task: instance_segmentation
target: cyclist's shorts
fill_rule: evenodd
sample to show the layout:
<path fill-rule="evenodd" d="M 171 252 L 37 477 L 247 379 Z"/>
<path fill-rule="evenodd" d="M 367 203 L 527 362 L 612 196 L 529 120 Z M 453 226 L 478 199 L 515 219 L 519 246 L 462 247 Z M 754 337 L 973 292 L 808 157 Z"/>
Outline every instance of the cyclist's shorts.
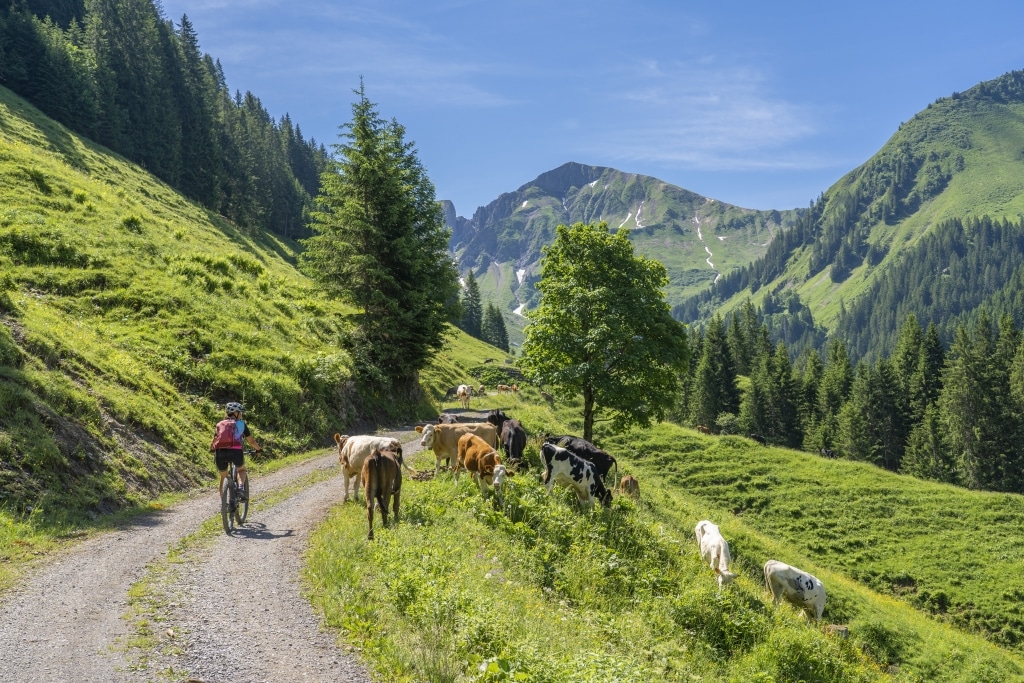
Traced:
<path fill-rule="evenodd" d="M 244 467 L 244 454 L 242 450 L 234 449 L 217 449 L 215 453 L 215 461 L 217 469 L 221 472 L 226 471 L 230 463 L 234 463 L 238 467 Z"/>

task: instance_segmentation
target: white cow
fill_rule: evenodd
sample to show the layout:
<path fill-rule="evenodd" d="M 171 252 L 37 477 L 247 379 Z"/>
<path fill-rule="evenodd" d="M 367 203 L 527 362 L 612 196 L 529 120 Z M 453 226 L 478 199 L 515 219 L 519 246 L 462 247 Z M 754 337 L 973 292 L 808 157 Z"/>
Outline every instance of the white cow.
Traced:
<path fill-rule="evenodd" d="M 777 605 L 783 599 L 803 611 L 812 611 L 816 620 L 821 618 L 826 602 L 826 591 L 821 581 L 812 575 L 799 569 L 775 560 L 768 560 L 764 566 L 765 581 L 773 597 L 773 604 Z"/>
<path fill-rule="evenodd" d="M 336 433 L 334 437 L 337 447 L 345 488 L 343 502 L 348 502 L 349 481 L 354 479 L 354 496 L 357 501 L 363 464 L 374 449 L 392 452 L 397 462 L 408 471 L 412 471 L 404 461 L 401 444 L 396 438 L 373 435 L 344 436 Z"/>
<path fill-rule="evenodd" d="M 472 387 L 462 383 L 457 390 L 457 396 L 462 405 L 463 409 L 468 409 L 469 404 L 469 400 L 472 395 Z"/>
<path fill-rule="evenodd" d="M 730 571 L 731 558 L 728 543 L 721 534 L 718 526 L 707 520 L 702 520 L 695 526 L 695 535 L 698 543 L 701 556 L 705 562 L 717 573 L 719 590 L 720 592 L 723 585 L 730 583 L 738 576 Z"/>

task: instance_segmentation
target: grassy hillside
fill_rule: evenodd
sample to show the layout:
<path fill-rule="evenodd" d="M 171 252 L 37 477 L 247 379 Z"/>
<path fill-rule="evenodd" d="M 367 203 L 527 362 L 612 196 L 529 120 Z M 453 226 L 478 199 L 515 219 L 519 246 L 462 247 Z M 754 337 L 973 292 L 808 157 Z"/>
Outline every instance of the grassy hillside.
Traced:
<path fill-rule="evenodd" d="M 106 512 L 146 501 L 161 492 L 193 487 L 213 475 L 207 448 L 212 425 L 226 400 L 244 400 L 257 437 L 274 453 L 281 454 L 328 442 L 330 432 L 357 419 L 349 378 L 349 360 L 336 344 L 348 331 L 350 310 L 320 298 L 294 267 L 298 245 L 268 235 L 246 233 L 190 203 L 140 169 L 67 132 L 7 90 L 0 91 L 0 511 L 58 521 L 64 510 Z"/>
<path fill-rule="evenodd" d="M 1024 662 L 1019 655 L 952 626 L 953 613 L 931 615 L 925 595 L 950 605 L 973 594 L 975 606 L 1010 624 L 1017 576 L 1000 584 L 998 595 L 981 598 L 1019 565 L 1019 513 L 992 511 L 990 496 L 923 484 L 849 463 L 837 463 L 787 451 L 761 448 L 745 440 L 704 437 L 664 424 L 650 431 L 606 438 L 606 446 L 619 457 L 622 470 L 640 477 L 642 503 L 617 497 L 611 510 L 582 515 L 565 489 L 550 498 L 536 480 L 537 469 L 513 479 L 502 507 L 482 498 L 475 485 L 465 479 L 455 488 L 449 474 L 429 482 L 407 481 L 403 491 L 403 523 L 367 543 L 365 512 L 360 505 L 338 506 L 314 537 L 307 573 L 312 598 L 347 641 L 359 648 L 381 678 L 388 680 L 662 681 L 991 681 L 1024 680 Z M 846 642 L 830 636 L 788 608 L 773 608 L 763 585 L 761 566 L 767 558 L 780 558 L 817 574 L 829 588 L 826 622 L 848 624 L 852 636 Z M 731 543 L 739 579 L 719 595 L 713 573 L 701 563 L 691 529 L 702 518 L 718 520 Z M 523 421 L 528 433 L 573 431 L 577 406 L 539 407 L 531 390 L 521 398 L 489 398 Z M 909 578 L 913 576 L 921 606 L 891 586 L 910 587 Z M 421 454 L 413 465 L 430 469 L 433 457 Z M 899 498 L 893 491 L 906 481 L 911 491 Z M 1004 509 L 1020 503 L 1012 497 L 1003 497 Z M 942 525 L 956 510 L 958 525 Z M 911 519 L 918 519 L 923 529 L 913 534 Z M 538 446 L 533 441 L 527 455 L 535 460 Z M 937 589 L 943 580 L 952 580 L 956 587 Z"/>

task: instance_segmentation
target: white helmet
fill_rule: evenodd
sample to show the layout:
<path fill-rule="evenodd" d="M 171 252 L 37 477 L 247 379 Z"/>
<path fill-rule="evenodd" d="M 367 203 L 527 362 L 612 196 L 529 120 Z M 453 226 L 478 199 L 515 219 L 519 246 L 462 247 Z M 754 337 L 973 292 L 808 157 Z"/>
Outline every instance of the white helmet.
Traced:
<path fill-rule="evenodd" d="M 244 413 L 244 408 L 242 404 L 237 402 L 230 402 L 226 404 L 226 412 L 230 414 L 233 413 Z"/>

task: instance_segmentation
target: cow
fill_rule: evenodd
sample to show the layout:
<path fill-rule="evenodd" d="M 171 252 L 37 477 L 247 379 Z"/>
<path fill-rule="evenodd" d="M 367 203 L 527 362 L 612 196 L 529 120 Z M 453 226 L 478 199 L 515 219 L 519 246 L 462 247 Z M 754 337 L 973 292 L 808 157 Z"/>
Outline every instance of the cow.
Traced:
<path fill-rule="evenodd" d="M 486 392 L 485 385 L 481 384 L 478 388 L 478 394 L 481 396 L 486 396 Z"/>
<path fill-rule="evenodd" d="M 581 505 L 585 505 L 589 510 L 593 510 L 595 498 L 606 507 L 610 507 L 612 497 L 597 474 L 592 463 L 553 443 L 546 443 L 541 445 L 541 458 L 545 469 L 542 475 L 542 481 L 551 495 L 555 483 L 573 488 Z"/>
<path fill-rule="evenodd" d="M 469 401 L 471 394 L 471 388 L 467 385 L 463 384 L 458 386 L 457 392 L 457 396 L 462 405 L 464 409 L 467 409 L 469 405 Z"/>
<path fill-rule="evenodd" d="M 400 466 L 391 452 L 374 448 L 369 456 L 364 460 L 361 471 L 361 477 L 366 496 L 368 528 L 368 540 L 374 540 L 373 525 L 373 513 L 375 500 L 380 509 L 383 526 L 388 527 L 388 505 L 393 495 L 394 522 L 397 523 L 399 518 L 400 494 L 402 479 Z"/>
<path fill-rule="evenodd" d="M 618 489 L 619 493 L 627 495 L 636 500 L 639 500 L 640 496 L 640 492 L 638 480 L 632 475 L 624 475 L 620 481 Z"/>
<path fill-rule="evenodd" d="M 452 387 L 448 388 L 446 392 L 443 400 L 446 401 L 453 400 L 457 397 L 458 389 L 457 385 Z"/>
<path fill-rule="evenodd" d="M 541 391 L 540 394 L 543 400 L 547 402 L 552 405 L 554 404 L 554 396 L 546 391 Z"/>
<path fill-rule="evenodd" d="M 701 433 L 709 435 L 713 433 L 710 428 L 704 425 L 696 425 L 696 430 Z"/>
<path fill-rule="evenodd" d="M 494 426 L 488 423 L 460 423 L 456 424 L 429 424 L 425 426 L 417 426 L 416 431 L 422 435 L 420 444 L 423 449 L 432 449 L 435 455 L 435 477 L 439 472 L 442 458 L 446 461 L 446 465 L 457 456 L 458 440 L 464 433 L 472 433 L 481 437 L 494 448 L 498 448 L 498 441 L 497 432 Z"/>
<path fill-rule="evenodd" d="M 373 435 L 344 436 L 337 433 L 333 436 L 337 447 L 345 488 L 343 502 L 348 502 L 349 481 L 354 479 L 354 498 L 358 500 L 360 477 L 365 459 L 376 449 L 395 453 L 395 460 L 407 470 L 412 471 L 404 461 L 401 444 L 397 439 Z"/>
<path fill-rule="evenodd" d="M 443 413 L 438 416 L 437 424 L 455 424 L 459 422 L 457 415 L 447 413 Z"/>
<path fill-rule="evenodd" d="M 456 485 L 461 465 L 470 473 L 481 489 L 481 493 L 486 495 L 486 488 L 489 484 L 495 486 L 500 503 L 501 501 L 501 488 L 506 472 L 500 457 L 492 446 L 475 434 L 468 433 L 461 436 L 459 440 L 457 457 L 453 471 Z"/>
<path fill-rule="evenodd" d="M 510 388 L 510 389 L 513 394 L 517 394 L 519 389 L 518 384 L 512 384 Z"/>
<path fill-rule="evenodd" d="M 760 434 L 751 433 L 747 435 L 749 439 L 753 440 L 762 445 L 766 445 L 766 438 Z"/>
<path fill-rule="evenodd" d="M 495 426 L 499 432 L 499 434 L 504 423 L 510 418 L 504 413 L 502 409 L 493 409 L 488 412 L 485 421 Z"/>
<path fill-rule="evenodd" d="M 820 580 L 808 573 L 776 560 L 768 560 L 764 566 L 764 575 L 767 586 L 772 595 L 774 605 L 778 605 L 780 601 L 784 600 L 795 606 L 804 613 L 812 612 L 815 620 L 821 619 L 826 601 L 826 591 Z"/>
<path fill-rule="evenodd" d="M 820 456 L 828 458 L 835 458 L 834 450 L 827 448 L 820 448 Z"/>
<path fill-rule="evenodd" d="M 616 478 L 618 474 L 617 462 L 614 457 L 586 440 L 574 436 L 565 435 L 561 436 L 548 436 L 543 440 L 547 443 L 551 443 L 567 449 L 579 457 L 592 463 L 598 475 L 604 482 L 613 464 L 616 469 Z"/>
<path fill-rule="evenodd" d="M 501 394 L 510 392 L 511 390 L 510 386 L 505 384 L 498 384 L 496 388 L 497 393 Z"/>
<path fill-rule="evenodd" d="M 702 520 L 695 526 L 695 535 L 698 543 L 701 556 L 705 563 L 709 565 L 717 575 L 719 592 L 724 584 L 730 583 L 738 576 L 730 571 L 731 558 L 728 543 L 721 534 L 718 526 L 707 520 Z"/>
<path fill-rule="evenodd" d="M 526 433 L 519 420 L 513 419 L 506 419 L 501 426 L 500 444 L 504 451 L 509 464 L 514 471 L 521 467 L 526 470 L 527 464 L 523 457 L 527 439 Z"/>

